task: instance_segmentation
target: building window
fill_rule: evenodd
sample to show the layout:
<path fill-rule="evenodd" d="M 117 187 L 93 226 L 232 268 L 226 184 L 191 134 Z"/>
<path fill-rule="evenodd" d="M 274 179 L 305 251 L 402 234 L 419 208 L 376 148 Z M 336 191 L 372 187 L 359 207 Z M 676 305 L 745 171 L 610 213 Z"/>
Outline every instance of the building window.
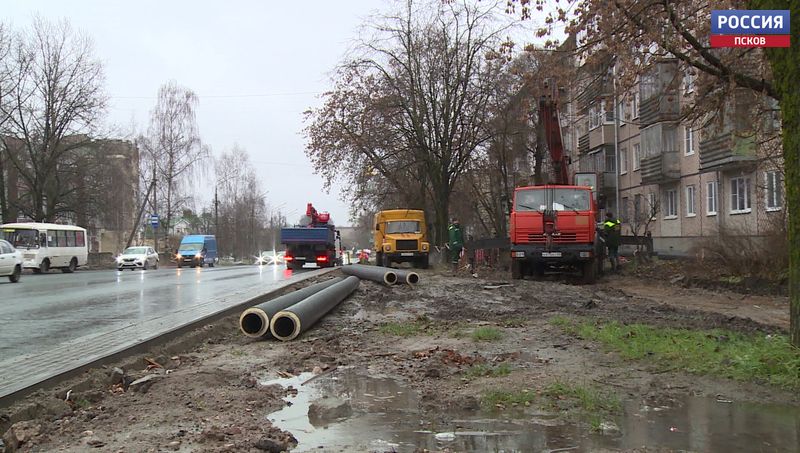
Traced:
<path fill-rule="evenodd" d="M 603 107 L 603 111 L 602 109 L 604 121 L 607 123 L 614 123 L 614 113 L 615 115 L 613 101 L 611 101 L 607 107 L 604 102 Z"/>
<path fill-rule="evenodd" d="M 601 125 L 602 111 L 602 106 L 598 104 L 595 104 L 590 107 L 589 112 L 589 128 L 593 129 Z"/>
<path fill-rule="evenodd" d="M 688 126 L 684 126 L 684 130 L 685 154 L 687 156 L 694 154 L 694 148 L 693 131 L 690 126 L 686 125 Z"/>
<path fill-rule="evenodd" d="M 626 125 L 625 121 L 624 120 L 628 119 L 626 105 L 627 101 L 623 98 L 623 100 L 620 100 L 617 107 L 618 109 L 618 117 L 620 118 L 621 122 L 620 127 Z"/>
<path fill-rule="evenodd" d="M 648 208 L 650 212 L 651 218 L 651 220 L 655 220 L 658 210 L 656 195 L 655 193 L 651 192 L 652 193 L 648 193 Z"/>
<path fill-rule="evenodd" d="M 686 187 L 686 217 L 693 217 L 696 215 L 695 208 L 695 189 L 694 185 L 690 185 Z"/>
<path fill-rule="evenodd" d="M 626 96 L 623 104 L 624 106 L 624 111 L 623 109 L 624 115 L 622 116 L 624 120 L 628 121 L 632 119 L 632 110 L 630 98 Z"/>
<path fill-rule="evenodd" d="M 782 209 L 782 200 L 783 196 L 782 191 L 782 181 L 781 174 L 777 171 L 769 171 L 765 173 L 766 179 L 766 207 L 767 211 L 776 211 Z"/>
<path fill-rule="evenodd" d="M 638 89 L 634 94 L 633 96 L 631 109 L 632 109 L 633 118 L 638 118 L 639 116 L 639 96 Z"/>
<path fill-rule="evenodd" d="M 707 215 L 712 216 L 717 214 L 717 181 L 707 182 L 707 193 L 706 197 L 707 203 Z"/>
<path fill-rule="evenodd" d="M 685 73 L 683 78 L 684 92 L 688 94 L 693 92 L 695 87 L 695 76 L 691 69 Z"/>
<path fill-rule="evenodd" d="M 638 224 L 640 220 L 641 212 L 641 194 L 635 194 L 634 199 L 634 216 L 633 218 L 637 223 Z"/>
<path fill-rule="evenodd" d="M 605 155 L 605 172 L 610 173 L 615 173 L 616 169 L 616 155 L 606 150 Z"/>
<path fill-rule="evenodd" d="M 628 157 L 627 148 L 620 148 L 620 174 L 624 174 L 627 173 L 628 169 Z"/>
<path fill-rule="evenodd" d="M 749 195 L 750 189 L 750 178 L 746 177 L 731 178 L 731 213 L 734 214 L 751 212 L 751 207 Z"/>
<path fill-rule="evenodd" d="M 672 219 L 677 218 L 677 211 L 678 201 L 677 190 L 672 189 L 665 192 L 665 219 Z"/>
<path fill-rule="evenodd" d="M 629 222 L 628 213 L 628 198 L 623 196 L 622 200 L 622 204 L 620 208 L 621 214 L 621 218 L 623 222 Z"/>
<path fill-rule="evenodd" d="M 638 143 L 633 145 L 633 170 L 635 171 L 640 169 L 641 153 L 640 143 L 639 145 Z"/>

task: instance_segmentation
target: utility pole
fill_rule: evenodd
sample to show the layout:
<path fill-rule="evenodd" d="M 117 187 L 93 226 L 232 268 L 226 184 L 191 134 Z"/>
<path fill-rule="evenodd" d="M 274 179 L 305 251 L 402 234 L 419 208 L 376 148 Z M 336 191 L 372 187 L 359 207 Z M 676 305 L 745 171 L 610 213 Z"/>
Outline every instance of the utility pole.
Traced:
<path fill-rule="evenodd" d="M 156 178 L 156 166 L 154 162 L 152 181 L 153 193 L 153 210 L 157 215 L 158 208 L 157 201 Z M 154 247 L 155 252 L 158 253 L 158 240 L 157 227 L 153 227 L 153 231 Z"/>
<path fill-rule="evenodd" d="M 147 191 L 146 195 L 142 198 L 142 203 L 134 220 L 133 228 L 129 237 L 126 244 L 126 248 L 130 247 L 136 232 L 139 226 L 140 221 L 148 200 L 151 192 L 154 192 L 156 180 L 155 175 L 155 169 L 154 167 L 152 179 Z M 157 247 L 153 247 L 156 249 L 157 253 Z M 155 195 L 154 198 L 155 201 Z"/>
<path fill-rule="evenodd" d="M 219 206 L 218 193 L 218 189 L 215 184 L 214 205 L 214 235 L 216 236 L 217 244 L 217 249 L 220 250 L 220 238 L 218 226 L 219 226 L 218 208 Z"/>

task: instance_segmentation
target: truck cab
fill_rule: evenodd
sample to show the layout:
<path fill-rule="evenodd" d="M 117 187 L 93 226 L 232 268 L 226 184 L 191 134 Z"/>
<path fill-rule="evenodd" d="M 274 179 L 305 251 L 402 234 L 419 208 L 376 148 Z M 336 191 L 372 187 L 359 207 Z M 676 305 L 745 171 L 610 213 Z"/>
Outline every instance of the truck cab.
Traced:
<path fill-rule="evenodd" d="M 547 268 L 573 267 L 581 271 L 585 282 L 592 283 L 596 280 L 598 247 L 596 239 L 596 223 L 598 212 L 592 187 L 586 186 L 556 185 L 542 185 L 538 186 L 520 187 L 515 189 L 510 224 L 512 268 L 512 278 L 519 279 L 526 275 L 541 276 Z"/>
<path fill-rule="evenodd" d="M 374 230 L 374 249 L 376 253 L 376 261 L 378 265 L 387 267 L 392 263 L 411 262 L 414 267 L 426 269 L 429 265 L 429 257 L 430 245 L 428 241 L 424 210 L 397 209 L 381 211 L 376 214 Z"/>

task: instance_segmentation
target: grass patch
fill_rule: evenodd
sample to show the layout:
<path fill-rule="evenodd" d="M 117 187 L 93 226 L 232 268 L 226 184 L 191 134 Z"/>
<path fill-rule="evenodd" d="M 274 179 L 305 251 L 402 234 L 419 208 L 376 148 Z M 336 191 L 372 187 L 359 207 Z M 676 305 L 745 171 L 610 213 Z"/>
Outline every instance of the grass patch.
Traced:
<path fill-rule="evenodd" d="M 509 391 L 511 390 L 491 390 L 483 394 L 481 401 L 485 409 L 494 409 L 499 407 L 525 405 L 526 406 L 530 405 L 536 398 L 535 393 L 527 390 Z"/>
<path fill-rule="evenodd" d="M 413 321 L 392 322 L 384 324 L 379 327 L 379 332 L 383 334 L 404 337 L 423 335 L 434 335 L 438 329 L 427 316 L 419 316 Z"/>
<path fill-rule="evenodd" d="M 503 327 L 510 328 L 521 327 L 525 327 L 529 321 L 525 318 L 521 317 L 512 317 L 504 320 L 500 323 Z"/>
<path fill-rule="evenodd" d="M 565 403 L 572 408 L 591 414 L 599 414 L 603 413 L 608 414 L 618 413 L 621 409 L 621 404 L 616 395 L 603 391 L 595 387 L 578 385 L 560 381 L 549 384 L 541 393 L 552 400 L 556 406 L 564 406 L 557 403 Z"/>
<path fill-rule="evenodd" d="M 743 334 L 719 329 L 706 331 L 657 327 L 641 324 L 622 325 L 616 322 L 594 324 L 589 322 L 568 321 L 561 326 L 565 331 L 574 333 L 583 338 L 597 341 L 618 352 L 626 359 L 644 359 L 652 361 L 666 370 L 679 369 L 690 373 L 723 377 L 743 381 L 766 383 L 788 389 L 800 389 L 800 349 L 793 347 L 786 335 Z"/>
<path fill-rule="evenodd" d="M 480 377 L 500 377 L 505 376 L 511 373 L 512 369 L 510 365 L 504 363 L 496 366 L 491 366 L 483 364 L 472 365 L 465 373 L 465 378 L 474 379 Z"/>
<path fill-rule="evenodd" d="M 502 332 L 498 329 L 494 327 L 479 327 L 474 330 L 471 335 L 472 340 L 477 342 L 482 341 L 499 341 L 502 337 Z"/>

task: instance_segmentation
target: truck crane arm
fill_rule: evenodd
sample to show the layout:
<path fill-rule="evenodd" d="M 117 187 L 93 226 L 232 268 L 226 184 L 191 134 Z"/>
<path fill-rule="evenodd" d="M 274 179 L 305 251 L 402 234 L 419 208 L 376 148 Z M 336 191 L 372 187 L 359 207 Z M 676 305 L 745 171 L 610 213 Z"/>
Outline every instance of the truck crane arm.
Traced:
<path fill-rule="evenodd" d="M 570 184 L 568 172 L 568 163 L 564 151 L 558 114 L 557 91 L 555 84 L 545 82 L 544 87 L 544 93 L 541 98 L 539 104 L 539 123 L 543 128 L 546 142 L 552 164 L 553 177 L 554 179 L 553 183 L 559 185 L 566 185 Z"/>

